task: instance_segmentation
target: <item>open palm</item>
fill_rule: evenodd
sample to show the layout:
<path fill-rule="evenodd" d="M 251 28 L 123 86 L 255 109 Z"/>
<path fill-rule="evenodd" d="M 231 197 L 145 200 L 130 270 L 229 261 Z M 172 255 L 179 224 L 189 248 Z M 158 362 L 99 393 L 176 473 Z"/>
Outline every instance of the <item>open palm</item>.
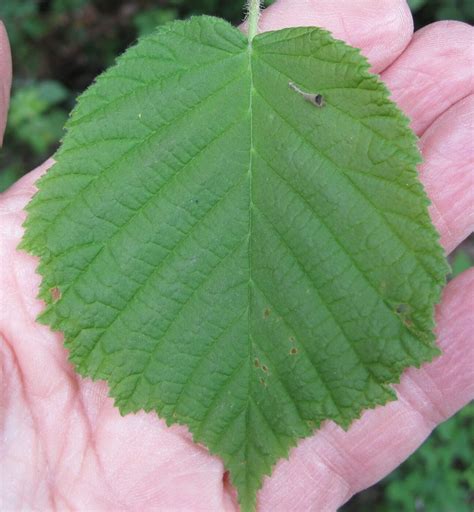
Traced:
<path fill-rule="evenodd" d="M 143 413 L 121 417 L 107 396 L 107 385 L 80 378 L 68 362 L 61 335 L 34 322 L 43 305 L 36 298 L 40 278 L 35 272 L 37 259 L 15 250 L 22 236 L 23 209 L 35 190 L 34 181 L 52 164 L 50 160 L 18 182 L 0 197 L 0 331 L 1 365 L 0 410 L 1 510 L 74 510 L 89 511 L 110 510 L 209 511 L 238 510 L 236 498 L 221 461 L 193 442 L 184 427 L 167 427 L 156 415 Z M 328 28 L 334 35 L 361 49 L 392 91 L 393 98 L 412 120 L 412 126 L 419 136 L 424 162 L 419 173 L 433 204 L 429 209 L 447 253 L 451 251 L 472 231 L 474 199 L 471 180 L 474 101 L 472 92 L 472 49 L 474 41 L 473 28 L 459 22 L 439 22 L 414 34 L 410 12 L 404 0 L 339 0 L 336 6 L 314 0 L 280 0 L 265 12 L 260 25 L 266 30 L 299 25 L 316 25 Z M 470 270 L 448 284 L 437 312 L 437 334 L 443 355 L 421 369 L 406 371 L 397 389 L 399 400 L 367 412 L 346 433 L 329 421 L 314 437 L 301 441 L 288 460 L 279 462 L 271 478 L 266 479 L 258 499 L 259 511 L 334 511 L 354 493 L 375 483 L 405 459 L 425 439 L 435 425 L 453 414 L 474 396 L 472 331 L 474 306 L 474 271 Z M 4 125 L 11 74 L 7 40 L 0 24 L 0 130 Z"/>

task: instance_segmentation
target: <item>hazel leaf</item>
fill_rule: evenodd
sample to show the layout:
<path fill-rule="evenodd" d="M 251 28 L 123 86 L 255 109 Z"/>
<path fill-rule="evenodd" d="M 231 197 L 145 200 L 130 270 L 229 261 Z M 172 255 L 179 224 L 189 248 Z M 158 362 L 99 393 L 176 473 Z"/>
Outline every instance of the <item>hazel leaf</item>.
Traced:
<path fill-rule="evenodd" d="M 389 99 L 386 87 L 368 69 L 368 62 L 355 50 L 316 27 L 292 28 L 258 35 L 251 41 L 225 21 L 207 16 L 164 25 L 125 52 L 79 99 L 53 167 L 38 183 L 39 190 L 29 205 L 22 248 L 40 257 L 41 295 L 47 306 L 39 319 L 64 335 L 71 359 L 80 375 L 106 380 L 120 412 L 155 411 L 170 424 L 187 424 L 195 439 L 224 460 L 244 511 L 253 509 L 262 480 L 300 439 L 310 435 L 327 419 L 346 428 L 364 410 L 396 398 L 392 386 L 405 368 L 422 364 L 438 354 L 433 335 L 433 310 L 446 276 L 447 264 L 427 212 L 428 200 L 415 172 L 420 157 L 406 118 Z"/>

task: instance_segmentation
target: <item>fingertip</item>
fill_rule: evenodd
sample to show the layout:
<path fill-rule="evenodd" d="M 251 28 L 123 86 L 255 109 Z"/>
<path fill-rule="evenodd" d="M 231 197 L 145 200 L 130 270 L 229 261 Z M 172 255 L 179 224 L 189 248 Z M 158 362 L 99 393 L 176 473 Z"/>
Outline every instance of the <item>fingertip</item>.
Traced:
<path fill-rule="evenodd" d="M 474 29 L 466 23 L 455 21 L 441 21 L 426 26 L 415 33 L 409 45 L 400 57 L 383 73 L 382 78 L 391 90 L 393 99 L 412 121 L 412 127 L 417 134 L 422 134 L 432 122 L 452 105 L 472 92 L 474 61 L 473 47 L 474 43 Z"/>
<path fill-rule="evenodd" d="M 469 24 L 465 22 L 454 20 L 441 20 L 429 24 L 416 31 L 413 38 L 414 42 L 418 40 L 427 38 L 432 44 L 439 43 L 443 43 L 447 40 L 457 42 L 462 45 L 464 42 L 466 37 L 473 37 L 473 27 Z"/>
<path fill-rule="evenodd" d="M 7 118 L 8 109 L 12 76 L 12 65 L 10 48 L 7 33 L 4 25 L 0 20 L 0 147 L 2 144 Z"/>

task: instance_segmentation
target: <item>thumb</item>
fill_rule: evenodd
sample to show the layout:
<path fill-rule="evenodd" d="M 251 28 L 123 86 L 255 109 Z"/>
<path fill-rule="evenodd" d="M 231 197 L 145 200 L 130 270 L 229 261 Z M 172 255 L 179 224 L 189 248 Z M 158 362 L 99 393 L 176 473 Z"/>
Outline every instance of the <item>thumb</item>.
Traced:
<path fill-rule="evenodd" d="M 12 74 L 12 66 L 10 48 L 6 31 L 2 22 L 0 20 L 0 146 L 3 141 L 3 136 L 6 124 L 10 93 Z"/>

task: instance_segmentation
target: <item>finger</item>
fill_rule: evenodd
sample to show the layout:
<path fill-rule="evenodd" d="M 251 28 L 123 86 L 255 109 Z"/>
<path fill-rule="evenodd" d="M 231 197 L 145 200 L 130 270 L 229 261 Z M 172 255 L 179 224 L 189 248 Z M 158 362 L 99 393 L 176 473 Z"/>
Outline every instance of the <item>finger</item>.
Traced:
<path fill-rule="evenodd" d="M 382 74 L 382 78 L 392 92 L 392 97 L 412 121 L 412 127 L 417 134 L 422 134 L 435 119 L 452 105 L 472 92 L 474 72 L 474 29 L 465 23 L 450 21 L 445 21 L 432 24 L 416 32 L 405 52 Z"/>
<path fill-rule="evenodd" d="M 474 397 L 474 345 L 472 341 L 472 327 L 474 320 L 474 269 L 458 277 L 445 288 L 442 305 L 437 309 L 437 325 L 438 343 L 443 351 L 443 355 L 420 369 L 409 369 L 402 377 L 400 385 L 396 386 L 399 400 L 363 413 L 362 417 L 346 432 L 333 424 L 327 424 L 313 437 L 303 441 L 291 452 L 289 461 L 280 461 L 274 471 L 272 478 L 266 480 L 259 497 L 260 511 L 276 511 L 297 510 L 301 512 L 312 510 L 325 511 L 334 511 L 355 493 L 371 485 L 389 473 L 416 449 L 430 433 L 436 424 L 446 419 Z"/>
<path fill-rule="evenodd" d="M 451 251 L 474 230 L 474 191 L 472 175 L 474 164 L 474 152 L 472 146 L 474 139 L 474 95 L 470 95 L 453 106 L 436 120 L 424 134 L 420 141 L 420 147 L 424 157 L 424 162 L 420 169 L 420 177 L 431 200 L 430 213 L 433 221 L 441 235 L 441 242 L 447 253 Z"/>
<path fill-rule="evenodd" d="M 264 11 L 260 23 L 260 31 L 266 31 L 295 26 L 318 26 L 328 29 L 336 38 L 341 39 L 354 46 L 360 48 L 371 64 L 374 72 L 379 72 L 395 60 L 407 46 L 413 34 L 413 20 L 409 9 L 405 0 L 341 0 L 329 2 L 310 0 L 280 0 Z"/>
<path fill-rule="evenodd" d="M 7 34 L 3 24 L 0 20 L 0 146 L 3 141 L 3 136 L 6 124 L 10 93 L 12 71 L 11 54 Z"/>

